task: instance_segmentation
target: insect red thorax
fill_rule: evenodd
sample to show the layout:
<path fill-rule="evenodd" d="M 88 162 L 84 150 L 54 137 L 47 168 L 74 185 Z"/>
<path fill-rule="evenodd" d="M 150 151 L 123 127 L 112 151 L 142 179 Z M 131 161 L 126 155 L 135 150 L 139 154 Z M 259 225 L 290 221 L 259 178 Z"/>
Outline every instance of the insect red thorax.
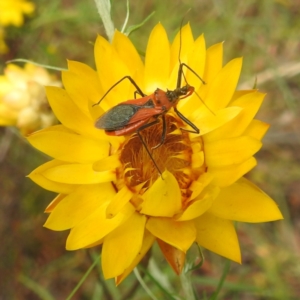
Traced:
<path fill-rule="evenodd" d="M 180 49 L 179 51 L 179 67 L 176 88 L 173 90 L 164 91 L 158 88 L 152 94 L 148 95 L 144 94 L 140 88 L 130 76 L 126 76 L 122 78 L 111 87 L 98 102 L 93 105 L 98 105 L 106 96 L 109 92 L 121 82 L 126 79 L 130 81 L 132 85 L 136 88 L 134 95 L 140 95 L 141 97 L 125 101 L 113 107 L 102 115 L 101 115 L 94 125 L 100 129 L 104 129 L 107 135 L 118 136 L 128 135 L 134 133 L 138 135 L 149 156 L 160 174 L 161 176 L 162 173 L 154 159 L 151 153 L 151 150 L 155 150 L 164 144 L 167 132 L 165 114 L 172 108 L 173 108 L 178 117 L 193 129 L 192 130 L 181 128 L 182 131 L 185 131 L 198 134 L 200 131 L 196 126 L 179 112 L 177 108 L 178 101 L 188 97 L 194 93 L 194 87 L 189 85 L 186 81 L 183 70 L 184 67 L 192 72 L 204 85 L 204 82 L 199 75 L 188 66 L 180 61 Z M 160 143 L 150 149 L 143 139 L 141 133 L 144 130 L 159 123 L 162 120 L 162 130 Z M 182 78 L 185 80 L 186 84 L 181 87 Z"/>

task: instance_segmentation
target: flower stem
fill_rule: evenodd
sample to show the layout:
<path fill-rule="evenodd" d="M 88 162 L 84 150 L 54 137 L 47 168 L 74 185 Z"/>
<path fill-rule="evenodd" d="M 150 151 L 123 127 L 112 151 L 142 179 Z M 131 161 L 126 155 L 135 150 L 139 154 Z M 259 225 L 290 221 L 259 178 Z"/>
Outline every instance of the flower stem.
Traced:
<path fill-rule="evenodd" d="M 183 272 L 180 274 L 180 278 L 184 294 L 184 299 L 189 300 L 195 300 L 195 297 L 191 280 L 191 272 Z"/>
<path fill-rule="evenodd" d="M 227 275 L 230 269 L 230 260 L 227 260 L 225 263 L 222 275 L 219 282 L 216 290 L 212 295 L 210 298 L 210 300 L 216 300 L 218 295 L 221 290 L 224 283 Z"/>
<path fill-rule="evenodd" d="M 98 257 L 90 267 L 81 279 L 73 290 L 69 295 L 66 300 L 70 300 L 81 286 L 93 269 L 97 264 L 98 263 L 99 263 L 100 256 L 98 256 Z"/>
<path fill-rule="evenodd" d="M 151 291 L 147 286 L 140 274 L 137 268 L 134 268 L 134 273 L 137 279 L 146 292 L 152 300 L 157 300 L 157 299 Z"/>

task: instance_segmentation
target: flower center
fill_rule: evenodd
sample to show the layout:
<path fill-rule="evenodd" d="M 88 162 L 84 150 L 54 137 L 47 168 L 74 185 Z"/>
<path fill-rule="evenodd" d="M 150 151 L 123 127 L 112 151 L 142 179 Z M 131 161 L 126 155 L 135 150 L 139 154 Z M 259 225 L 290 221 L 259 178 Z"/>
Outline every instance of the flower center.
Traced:
<path fill-rule="evenodd" d="M 140 131 L 143 140 L 147 146 L 153 159 L 151 159 L 140 138 L 136 133 L 128 137 L 123 146 L 122 144 L 120 158 L 122 166 L 118 171 L 118 179 L 121 179 L 130 189 L 144 182 L 143 188 L 146 189 L 153 184 L 160 175 L 157 166 L 162 173 L 166 169 L 175 176 L 181 189 L 187 189 L 191 182 L 191 166 L 192 148 L 188 133 L 179 129 L 184 126 L 181 121 L 170 115 L 166 115 L 166 136 L 162 145 L 155 149 L 151 149 L 160 144 L 162 140 L 163 124 L 164 123 L 160 122 L 144 130 Z M 152 160 L 156 161 L 156 167 Z"/>

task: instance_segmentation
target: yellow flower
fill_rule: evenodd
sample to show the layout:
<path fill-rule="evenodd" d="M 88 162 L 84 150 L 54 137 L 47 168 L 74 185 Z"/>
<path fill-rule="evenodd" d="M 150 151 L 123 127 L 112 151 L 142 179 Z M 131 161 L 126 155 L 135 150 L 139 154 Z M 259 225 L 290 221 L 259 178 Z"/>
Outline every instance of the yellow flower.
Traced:
<path fill-rule="evenodd" d="M 149 40 L 144 64 L 129 39 L 117 31 L 111 45 L 102 37 L 97 38 L 95 48 L 96 71 L 79 62 L 69 61 L 69 70 L 62 73 L 64 88 L 47 87 L 47 96 L 54 112 L 62 124 L 32 134 L 28 139 L 31 145 L 55 159 L 39 167 L 28 176 L 45 189 L 60 193 L 46 209 L 50 215 L 44 227 L 57 231 L 70 229 L 66 247 L 69 251 L 102 244 L 102 268 L 106 278 L 116 278 L 117 285 L 132 271 L 156 240 L 164 255 L 176 273 L 181 273 L 186 253 L 195 242 L 207 249 L 237 262 L 241 261 L 240 249 L 233 221 L 248 222 L 266 222 L 283 218 L 274 201 L 243 176 L 257 164 L 253 156 L 261 147 L 261 140 L 269 126 L 263 122 L 253 119 L 265 95 L 255 90 L 236 91 L 242 64 L 242 58 L 233 59 L 223 67 L 223 44 L 219 43 L 207 49 L 203 34 L 194 41 L 189 24 L 182 28 L 182 42 L 178 34 L 170 47 L 165 29 L 159 24 L 153 29 Z M 178 103 L 178 110 L 200 129 L 200 134 L 190 133 L 179 128 L 191 129 L 171 110 L 166 115 L 167 135 L 163 145 L 152 151 L 152 155 L 163 175 L 159 174 L 137 135 L 121 136 L 107 136 L 103 130 L 95 128 L 95 122 L 105 111 L 125 100 L 132 99 L 136 88 L 125 80 L 114 88 L 104 99 L 99 106 L 93 106 L 113 84 L 128 74 L 132 77 L 146 95 L 151 95 L 157 88 L 175 90 L 179 66 L 178 57 L 180 51 L 181 62 L 185 63 L 206 81 L 205 86 L 189 69 L 185 75 L 186 80 L 198 92 Z M 141 132 L 143 139 L 150 149 L 160 143 L 162 132 L 161 122 Z"/>
<path fill-rule="evenodd" d="M 8 48 L 4 40 L 5 36 L 5 32 L 4 32 L 3 28 L 0 27 L 0 54 L 3 54 L 8 52 Z"/>
<path fill-rule="evenodd" d="M 1 0 L 0 3 L 0 25 L 4 26 L 13 25 L 17 27 L 23 26 L 24 20 L 23 14 L 30 14 L 34 11 L 35 7 L 35 5 L 31 2 L 26 1 L 28 0 Z"/>
<path fill-rule="evenodd" d="M 14 64 L 9 64 L 4 71 L 4 75 L 0 75 L 0 126 L 17 126 L 24 135 L 42 128 L 48 127 L 57 123 L 56 119 L 51 110 L 47 101 L 45 91 L 45 85 L 51 85 L 60 86 L 60 83 L 43 68 L 35 66 L 31 64 L 26 64 L 24 69 Z"/>

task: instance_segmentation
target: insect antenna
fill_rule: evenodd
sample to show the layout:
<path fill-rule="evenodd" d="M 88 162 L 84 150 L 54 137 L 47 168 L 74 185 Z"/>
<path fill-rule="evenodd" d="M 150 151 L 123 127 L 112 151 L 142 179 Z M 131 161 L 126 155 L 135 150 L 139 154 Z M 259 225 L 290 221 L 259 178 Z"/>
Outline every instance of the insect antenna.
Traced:
<path fill-rule="evenodd" d="M 200 100 L 209 111 L 214 115 L 216 115 L 209 107 L 203 100 L 200 96 L 195 90 L 194 92 Z"/>
<path fill-rule="evenodd" d="M 204 80 L 190 67 L 186 64 L 181 62 L 181 57 L 180 59 L 181 54 L 182 42 L 182 33 L 181 29 L 182 29 L 183 22 L 185 15 L 182 20 L 180 25 L 179 40 L 180 40 L 178 57 L 179 65 L 178 75 L 177 82 L 177 88 L 181 87 L 181 76 L 183 77 L 187 85 L 188 83 L 188 82 L 185 75 L 183 71 L 183 66 L 187 68 L 189 70 L 204 84 L 206 84 Z M 194 91 L 194 92 L 207 109 L 213 114 L 215 115 L 215 114 L 207 105 L 196 91 Z M 189 11 L 186 13 L 187 14 Z"/>
<path fill-rule="evenodd" d="M 178 42 L 180 42 L 179 47 L 178 60 L 180 65 L 182 64 L 181 61 L 180 57 L 181 53 L 182 37 L 181 29 L 182 29 L 184 18 L 185 20 L 186 15 L 190 12 L 191 8 L 189 8 L 183 17 L 180 24 L 180 28 L 179 37 L 180 41 Z"/>
<path fill-rule="evenodd" d="M 195 89 L 194 92 L 197 96 L 199 99 L 210 112 L 215 115 L 215 114 L 207 105 L 196 91 Z M 191 69 L 190 68 L 189 66 L 185 66 L 188 68 L 203 82 L 204 85 L 205 83 L 197 73 Z M 183 76 L 186 83 L 187 83 L 187 81 L 186 77 L 184 73 L 182 73 Z"/>
<path fill-rule="evenodd" d="M 179 38 L 179 50 L 178 54 L 179 68 L 178 72 L 177 83 L 176 87 L 178 88 L 181 87 L 181 75 L 183 74 L 181 58 L 180 59 L 181 54 L 182 42 L 182 27 L 184 19 L 185 16 L 184 16 L 181 21 L 180 27 Z"/>

